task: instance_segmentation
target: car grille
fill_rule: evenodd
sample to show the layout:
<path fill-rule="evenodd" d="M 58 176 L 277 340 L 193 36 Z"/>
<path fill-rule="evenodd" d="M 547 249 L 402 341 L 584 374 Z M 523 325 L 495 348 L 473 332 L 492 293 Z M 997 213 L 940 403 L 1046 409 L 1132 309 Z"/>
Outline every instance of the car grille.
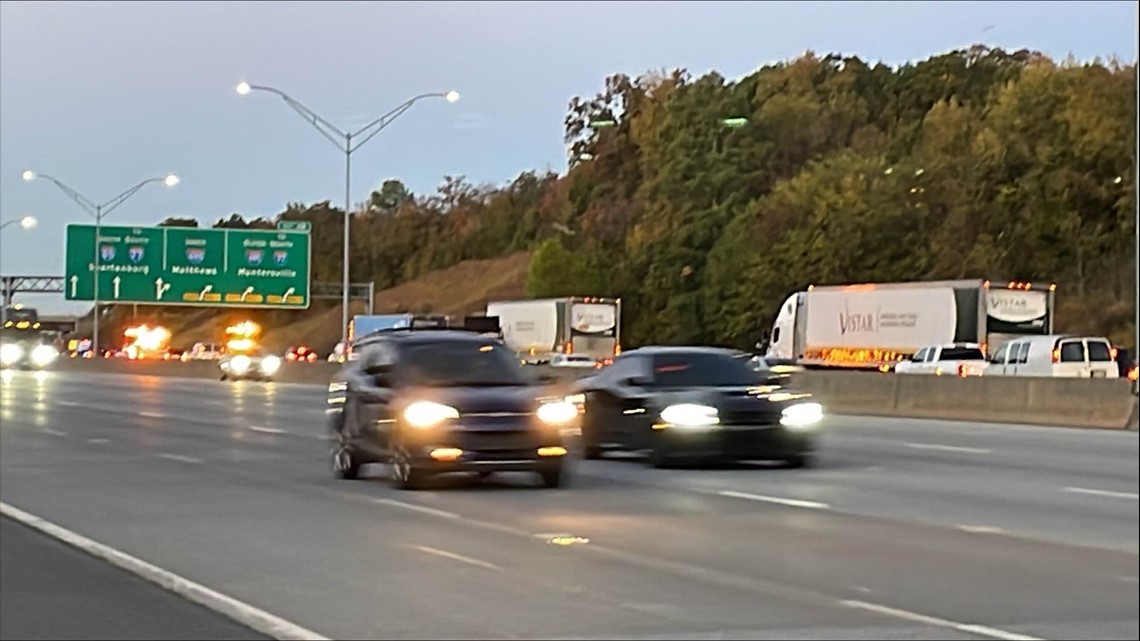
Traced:
<path fill-rule="evenodd" d="M 510 431 L 469 431 L 459 432 L 455 434 L 456 445 L 463 450 L 483 453 L 488 456 L 502 456 L 506 458 L 510 458 L 520 453 L 533 454 L 537 448 L 549 444 L 541 442 L 540 434 L 535 430 L 529 430 L 523 431 L 514 430 Z"/>
<path fill-rule="evenodd" d="M 774 425 L 778 424 L 781 417 L 780 412 L 769 409 L 751 409 L 747 410 L 731 410 L 720 413 L 720 421 L 722 425 Z"/>

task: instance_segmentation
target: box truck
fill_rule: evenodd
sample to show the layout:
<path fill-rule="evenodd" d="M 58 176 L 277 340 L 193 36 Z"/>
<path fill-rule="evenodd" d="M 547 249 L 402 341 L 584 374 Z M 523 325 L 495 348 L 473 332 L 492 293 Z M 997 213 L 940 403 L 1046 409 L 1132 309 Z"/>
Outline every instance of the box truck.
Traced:
<path fill-rule="evenodd" d="M 887 369 L 927 345 L 957 343 L 978 343 L 986 353 L 1014 337 L 1053 334 L 1056 285 L 1024 282 L 994 282 L 978 280 L 813 286 L 791 295 L 783 304 L 767 337 L 766 359 L 814 368 L 834 367 Z"/>
<path fill-rule="evenodd" d="M 494 302 L 488 303 L 486 315 L 498 317 L 504 343 L 518 354 L 521 360 L 528 364 L 545 364 L 556 354 L 585 354 L 603 363 L 620 353 L 621 300 L 617 299 L 592 297 L 565 297 L 561 298 Z"/>

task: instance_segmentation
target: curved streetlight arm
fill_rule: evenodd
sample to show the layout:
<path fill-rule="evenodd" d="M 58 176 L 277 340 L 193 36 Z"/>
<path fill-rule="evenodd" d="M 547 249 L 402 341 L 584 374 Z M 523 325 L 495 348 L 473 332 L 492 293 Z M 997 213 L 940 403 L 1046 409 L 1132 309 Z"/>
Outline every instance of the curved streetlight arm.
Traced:
<path fill-rule="evenodd" d="M 45 178 L 57 186 L 62 191 L 78 204 L 86 210 L 93 218 L 97 217 L 100 206 L 95 203 L 61 181 L 52 176 L 47 174 L 38 173 L 34 175 L 38 178 Z"/>
<path fill-rule="evenodd" d="M 148 184 L 158 182 L 164 182 L 167 177 L 155 177 L 143 181 L 134 186 L 98 207 L 101 217 L 110 213 L 119 206 Z"/>
<path fill-rule="evenodd" d="M 18 220 L 14 219 L 6 222 L 0 223 L 0 230 L 2 230 L 7 227 L 16 223 L 20 221 Z"/>
<path fill-rule="evenodd" d="M 282 91 L 273 87 L 258 85 L 249 85 L 249 89 L 269 92 L 278 96 L 304 119 L 317 129 L 323 136 L 343 151 L 346 150 L 348 135 L 344 132 L 306 106 Z"/>
<path fill-rule="evenodd" d="M 356 138 L 372 130 L 364 138 L 348 149 L 350 154 L 367 142 L 413 106 L 417 101 L 427 98 L 436 97 L 447 98 L 447 93 L 429 93 L 415 96 L 355 132 L 351 134 L 351 138 Z"/>

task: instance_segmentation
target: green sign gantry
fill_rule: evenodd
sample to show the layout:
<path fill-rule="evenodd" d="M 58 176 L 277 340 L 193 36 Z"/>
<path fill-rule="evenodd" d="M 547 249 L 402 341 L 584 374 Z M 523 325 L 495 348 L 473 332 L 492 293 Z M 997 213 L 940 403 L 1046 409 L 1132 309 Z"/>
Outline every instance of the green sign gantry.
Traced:
<path fill-rule="evenodd" d="M 103 225 L 99 234 L 99 301 L 110 303 L 308 309 L 310 300 L 310 237 L 307 229 L 256 230 L 173 227 L 136 227 Z M 69 300 L 94 301 L 95 247 L 95 225 L 73 224 L 67 226 L 65 298 Z"/>

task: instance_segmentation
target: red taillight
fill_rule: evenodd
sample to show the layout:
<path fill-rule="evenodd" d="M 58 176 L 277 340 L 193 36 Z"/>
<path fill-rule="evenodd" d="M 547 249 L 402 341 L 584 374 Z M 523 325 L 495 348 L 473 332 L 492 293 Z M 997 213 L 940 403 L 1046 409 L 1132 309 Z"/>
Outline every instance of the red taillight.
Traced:
<path fill-rule="evenodd" d="M 1061 349 L 1055 348 L 1052 352 L 1051 356 L 1052 358 L 1052 363 L 1056 364 L 1060 362 Z"/>
<path fill-rule="evenodd" d="M 1138 370 L 1137 366 L 1133 366 L 1128 372 L 1127 376 L 1128 380 L 1133 381 L 1138 381 Z"/>
<path fill-rule="evenodd" d="M 1112 360 L 1116 360 L 1118 356 L 1118 348 L 1114 347 L 1110 347 L 1110 357 Z"/>

